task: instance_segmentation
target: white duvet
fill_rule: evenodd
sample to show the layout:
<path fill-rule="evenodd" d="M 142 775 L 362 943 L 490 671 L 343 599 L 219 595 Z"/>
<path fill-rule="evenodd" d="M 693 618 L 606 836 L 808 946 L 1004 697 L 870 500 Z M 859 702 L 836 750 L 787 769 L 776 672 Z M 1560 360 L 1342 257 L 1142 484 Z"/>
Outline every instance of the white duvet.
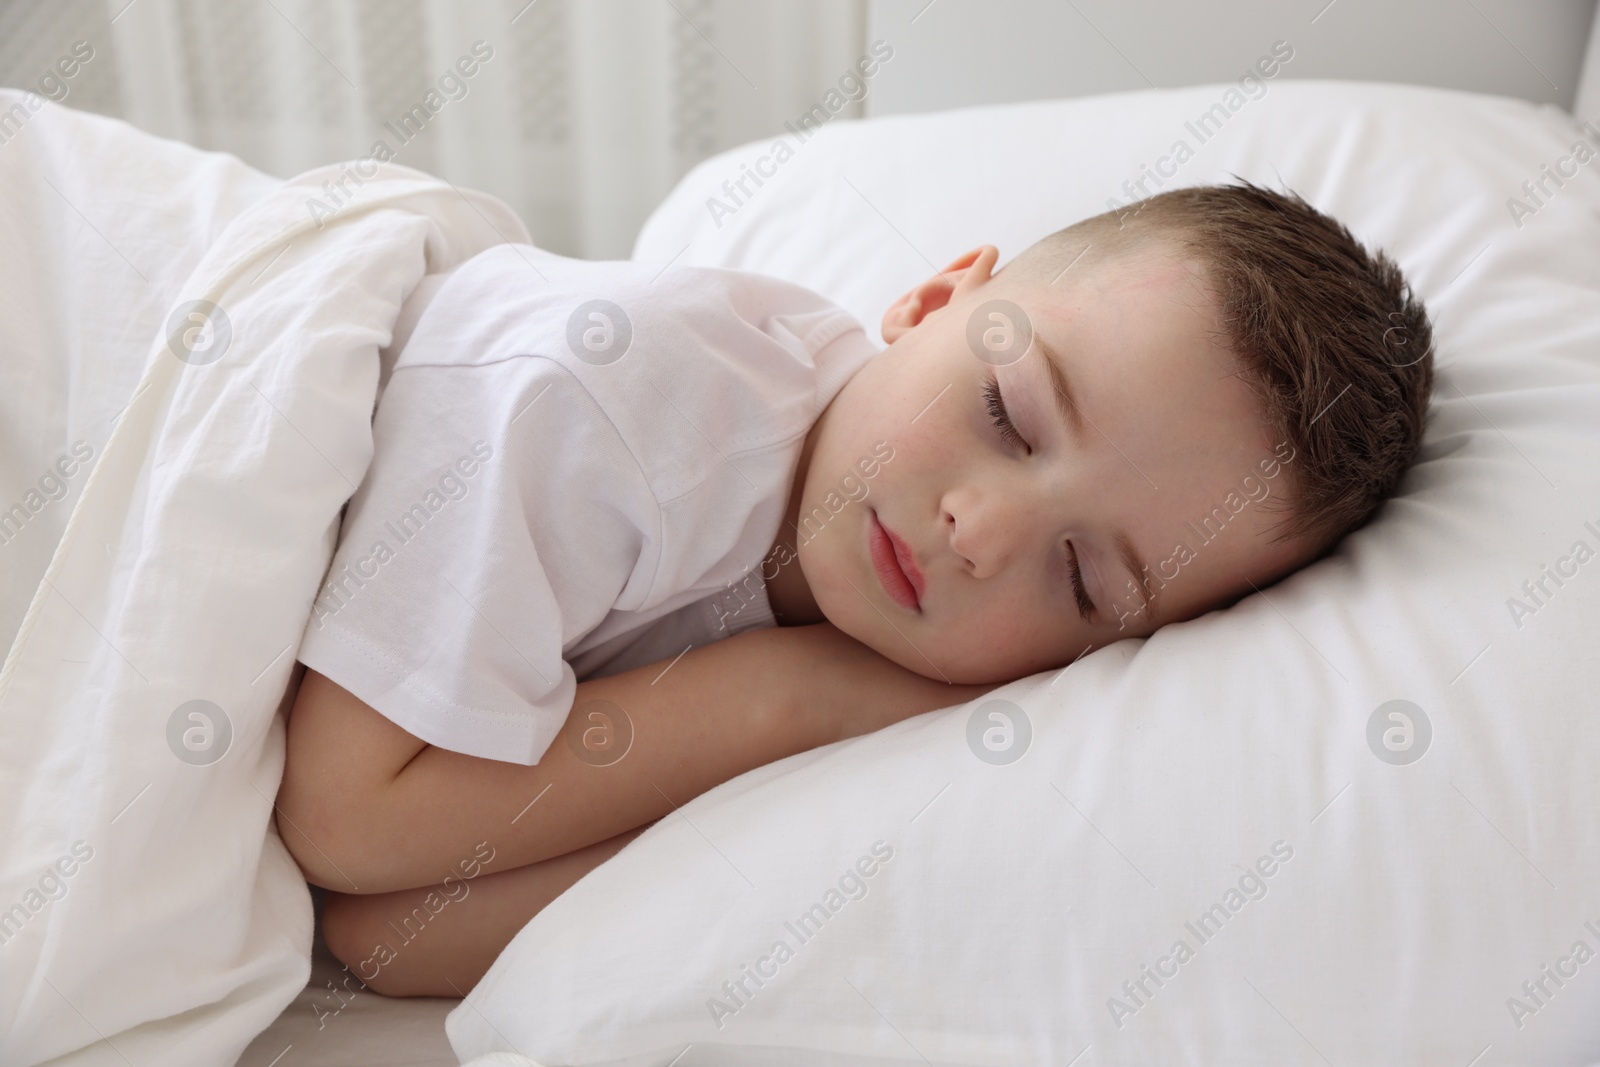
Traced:
<path fill-rule="evenodd" d="M 281 703 L 308 610 L 331 553 L 341 506 L 366 471 L 379 358 L 402 302 L 419 279 L 504 240 L 527 241 L 519 221 L 500 203 L 399 167 L 329 168 L 280 183 L 227 158 L 156 139 L 121 124 L 1 91 L 0 111 L 22 107 L 22 129 L 0 146 L 0 433 L 0 505 L 11 519 L 0 547 L 0 635 L 10 642 L 0 683 L 0 1064 L 229 1065 L 307 981 L 312 925 L 310 894 L 269 819 L 284 759 Z"/>

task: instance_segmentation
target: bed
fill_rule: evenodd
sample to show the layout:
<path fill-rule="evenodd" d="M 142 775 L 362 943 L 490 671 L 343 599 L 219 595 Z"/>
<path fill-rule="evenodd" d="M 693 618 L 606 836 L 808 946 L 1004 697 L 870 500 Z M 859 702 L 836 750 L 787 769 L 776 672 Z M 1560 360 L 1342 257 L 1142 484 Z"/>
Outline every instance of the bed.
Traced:
<path fill-rule="evenodd" d="M 355 1067 L 454 1067 L 458 1063 L 444 1032 L 444 1019 L 460 1002 L 453 998 L 425 998 L 391 999 L 363 991 L 318 936 L 313 943 L 310 979 L 273 1023 L 254 1040 L 238 1060 L 239 1067 L 285 1067 L 290 1064 L 337 1064 Z"/>
<path fill-rule="evenodd" d="M 50 425 L 68 448 L 14 460 L 42 490 L 5 573 L 8 653 L 0 682 L 0 798 L 19 830 L 0 846 L 0 900 L 26 913 L 0 950 L 0 1061 L 11 1063 L 482 1064 L 1282 1063 L 1592 1063 L 1600 1059 L 1600 971 L 1575 944 L 1600 945 L 1600 800 L 1594 783 L 1600 587 L 1572 546 L 1600 543 L 1595 427 L 1600 413 L 1600 162 L 1577 161 L 1575 143 L 1600 144 L 1600 117 L 1426 87 L 1270 82 L 1230 104 L 1227 84 L 827 126 L 728 219 L 706 208 L 724 180 L 768 151 L 761 143 L 716 156 L 689 174 L 641 233 L 634 258 L 758 269 L 815 287 L 873 323 L 893 296 L 963 249 L 987 240 L 1009 255 L 1043 232 L 1092 213 L 1218 103 L 1228 126 L 1182 169 L 1184 184 L 1240 176 L 1297 190 L 1397 256 L 1436 317 L 1441 380 L 1423 457 L 1394 503 L 1330 558 L 1238 606 L 1003 687 L 986 699 L 1033 729 L 1023 758 L 1001 766 L 975 758 L 966 738 L 986 702 L 939 712 L 742 775 L 662 821 L 530 922 L 467 1001 L 395 1001 L 356 992 L 315 936 L 313 901 L 269 824 L 292 643 L 331 550 L 340 506 L 364 468 L 379 351 L 419 278 L 524 232 L 504 206 L 399 167 L 329 168 L 281 184 L 238 164 L 49 105 L 29 112 L 28 138 L 0 153 L 4 233 L 45 251 L 5 280 L 0 330 L 39 389 L 6 398 L 6 424 Z M 822 899 L 865 854 L 879 873 L 764 983 L 739 985 L 789 920 Z M 1218 900 L 1229 923 L 1178 965 L 1170 948 Z M 1418 737 L 1400 760 L 1379 741 L 1398 713 Z M 1548 165 L 1574 175 L 1536 198 L 1521 189 Z M 351 192 L 320 215 L 307 207 L 340 179 Z M 56 466 L 83 439 L 95 460 Z"/>

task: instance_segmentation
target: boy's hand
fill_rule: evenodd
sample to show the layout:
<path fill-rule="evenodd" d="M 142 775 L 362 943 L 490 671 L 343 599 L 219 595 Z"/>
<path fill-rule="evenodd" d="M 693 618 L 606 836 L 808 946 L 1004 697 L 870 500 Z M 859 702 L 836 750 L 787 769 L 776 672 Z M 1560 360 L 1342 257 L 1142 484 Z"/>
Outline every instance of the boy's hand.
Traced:
<path fill-rule="evenodd" d="M 777 628 L 772 635 L 773 653 L 779 660 L 779 678 L 788 691 L 794 714 L 810 719 L 819 745 L 858 736 L 932 710 L 959 705 L 997 689 L 997 684 L 962 685 L 931 679 L 900 666 L 826 622 L 813 625 Z"/>

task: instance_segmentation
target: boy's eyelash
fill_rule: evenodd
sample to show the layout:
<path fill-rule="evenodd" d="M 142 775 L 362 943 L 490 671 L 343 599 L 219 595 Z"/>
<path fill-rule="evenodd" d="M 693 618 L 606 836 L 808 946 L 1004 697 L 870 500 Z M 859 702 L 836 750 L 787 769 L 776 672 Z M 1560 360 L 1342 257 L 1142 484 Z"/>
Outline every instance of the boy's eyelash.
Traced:
<path fill-rule="evenodd" d="M 1081 617 L 1086 621 L 1090 621 L 1090 616 L 1094 610 L 1094 604 L 1088 596 L 1082 577 L 1075 548 L 1069 557 L 1069 565 L 1075 600 Z"/>
<path fill-rule="evenodd" d="M 1028 448 L 1027 444 L 1015 427 L 1006 410 L 998 388 L 997 380 L 992 375 L 986 380 L 983 390 L 987 408 L 1004 441 Z M 1088 622 L 1095 606 L 1087 593 L 1075 549 L 1069 555 L 1069 565 L 1074 597 L 1080 616 Z"/>
<path fill-rule="evenodd" d="M 986 379 L 983 390 L 987 409 L 1003 441 L 1027 449 L 1027 443 L 1017 430 L 1006 409 L 1000 394 L 996 378 L 992 375 Z"/>

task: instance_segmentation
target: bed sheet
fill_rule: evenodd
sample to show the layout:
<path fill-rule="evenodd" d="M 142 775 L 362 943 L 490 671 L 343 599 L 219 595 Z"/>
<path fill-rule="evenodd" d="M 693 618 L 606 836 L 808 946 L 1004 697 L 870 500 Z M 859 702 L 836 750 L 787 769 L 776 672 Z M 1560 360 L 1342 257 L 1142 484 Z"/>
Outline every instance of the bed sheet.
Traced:
<path fill-rule="evenodd" d="M 276 1020 L 252 1042 L 237 1062 L 237 1067 L 457 1067 L 458 1059 L 451 1050 L 443 1028 L 446 1015 L 461 1002 L 455 998 L 388 998 L 364 989 L 328 949 L 319 929 L 313 943 L 310 980 Z"/>

